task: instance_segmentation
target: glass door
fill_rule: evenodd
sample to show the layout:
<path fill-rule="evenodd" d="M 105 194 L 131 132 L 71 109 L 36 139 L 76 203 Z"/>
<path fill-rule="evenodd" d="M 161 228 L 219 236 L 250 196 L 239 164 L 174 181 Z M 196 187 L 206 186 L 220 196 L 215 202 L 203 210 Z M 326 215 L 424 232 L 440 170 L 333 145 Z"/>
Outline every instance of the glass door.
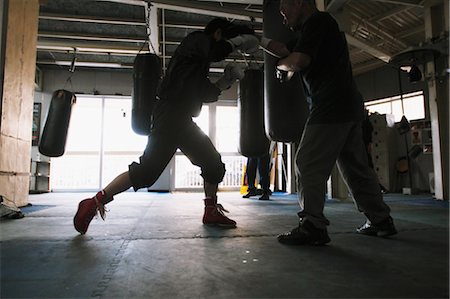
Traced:
<path fill-rule="evenodd" d="M 229 104 L 223 103 L 216 108 L 216 147 L 221 154 L 223 163 L 225 164 L 226 170 L 225 176 L 222 182 L 219 186 L 222 190 L 237 190 L 241 188 L 243 174 L 247 159 L 247 158 L 238 153 L 239 137 L 239 124 L 240 124 L 238 107 L 233 102 Z"/>
<path fill-rule="evenodd" d="M 131 123 L 131 99 L 120 97 L 109 97 L 104 99 L 104 114 L 102 160 L 102 168 L 101 177 L 102 187 L 104 187 L 110 182 L 119 174 L 128 170 L 128 165 L 133 161 L 138 161 L 145 148 L 147 141 L 147 136 L 138 135 L 132 130 Z"/>
<path fill-rule="evenodd" d="M 86 190 L 99 189 L 100 185 L 100 166 L 101 144 L 102 120 L 102 100 L 95 97 L 85 97 L 77 96 L 77 103 L 73 105 L 65 151 L 63 157 L 52 158 L 51 169 L 51 186 L 52 190 Z"/>
<path fill-rule="evenodd" d="M 101 97 L 77 95 L 77 102 L 73 107 L 68 134 L 65 154 L 58 158 L 52 158 L 51 168 L 51 183 L 53 191 L 89 191 L 101 189 L 119 174 L 127 170 L 129 164 L 133 161 L 137 161 L 144 149 L 147 141 L 147 137 L 138 135 L 131 130 L 131 97 Z"/>

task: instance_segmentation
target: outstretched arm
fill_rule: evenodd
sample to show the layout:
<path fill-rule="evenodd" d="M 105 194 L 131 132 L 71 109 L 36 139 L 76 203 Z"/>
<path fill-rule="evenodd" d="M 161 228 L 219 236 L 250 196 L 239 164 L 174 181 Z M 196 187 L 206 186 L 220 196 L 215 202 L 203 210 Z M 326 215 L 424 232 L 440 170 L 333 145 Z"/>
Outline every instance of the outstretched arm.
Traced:
<path fill-rule="evenodd" d="M 273 56 L 280 58 L 288 56 L 290 53 L 289 49 L 287 47 L 284 43 L 262 37 L 260 41 L 260 45 L 263 50 Z"/>
<path fill-rule="evenodd" d="M 297 52 L 293 52 L 288 55 L 288 56 L 283 58 L 279 60 L 277 67 L 277 69 L 284 71 L 290 72 L 294 72 L 301 71 L 305 69 L 310 65 L 311 61 L 311 57 L 308 55 L 303 53 Z"/>

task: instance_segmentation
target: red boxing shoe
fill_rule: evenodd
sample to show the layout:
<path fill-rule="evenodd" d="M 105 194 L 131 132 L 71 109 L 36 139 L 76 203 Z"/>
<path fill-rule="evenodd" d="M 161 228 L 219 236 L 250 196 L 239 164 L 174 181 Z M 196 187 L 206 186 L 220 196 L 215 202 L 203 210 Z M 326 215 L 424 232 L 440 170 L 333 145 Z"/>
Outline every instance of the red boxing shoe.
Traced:
<path fill-rule="evenodd" d="M 203 201 L 205 201 L 205 209 L 203 217 L 203 223 L 206 225 L 215 225 L 228 228 L 236 228 L 236 222 L 224 215 L 224 212 L 228 212 L 221 204 L 217 204 L 217 198 L 213 199 L 214 198 L 207 198 Z"/>
<path fill-rule="evenodd" d="M 105 213 L 106 211 L 104 205 L 109 202 L 113 200 L 113 198 L 106 198 L 104 191 L 99 191 L 94 197 L 82 200 L 79 204 L 78 209 L 75 215 L 73 220 L 75 229 L 81 234 L 85 234 L 87 231 L 90 223 L 96 214 L 99 213 L 101 218 L 105 221 Z"/>

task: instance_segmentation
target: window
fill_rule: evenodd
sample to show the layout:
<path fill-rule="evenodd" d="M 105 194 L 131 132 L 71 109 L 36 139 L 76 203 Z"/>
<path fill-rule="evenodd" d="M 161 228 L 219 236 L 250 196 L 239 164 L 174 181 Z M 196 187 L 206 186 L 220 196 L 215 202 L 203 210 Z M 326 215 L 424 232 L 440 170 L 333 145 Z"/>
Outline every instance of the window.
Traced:
<path fill-rule="evenodd" d="M 51 184 L 53 190 L 97 190 L 103 187 L 119 174 L 127 170 L 130 163 L 137 160 L 144 150 L 148 137 L 138 135 L 131 130 L 131 97 L 96 97 L 81 95 L 77 95 L 77 103 L 73 106 L 67 140 L 65 154 L 61 157 L 52 159 L 51 170 Z"/>
<path fill-rule="evenodd" d="M 74 106 L 72 111 L 65 154 L 61 157 L 52 159 L 51 170 L 51 183 L 53 191 L 74 190 L 80 191 L 95 190 L 104 187 L 119 174 L 127 170 L 130 163 L 137 160 L 144 150 L 148 137 L 138 135 L 131 130 L 131 97 L 126 97 L 77 95 L 77 102 Z M 237 107 L 234 101 L 233 106 L 229 103 L 215 103 L 203 106 L 201 113 L 194 121 L 209 136 L 222 156 L 222 160 L 227 170 L 223 181 L 220 185 L 221 189 L 236 189 L 240 187 L 246 158 L 237 153 L 239 123 Z M 203 187 L 203 179 L 200 175 L 200 168 L 192 164 L 179 150 L 175 157 L 175 171 L 170 173 L 170 180 L 174 180 L 175 189 L 195 189 Z"/>
<path fill-rule="evenodd" d="M 383 114 L 393 114 L 396 122 L 400 121 L 403 115 L 410 121 L 412 120 L 423 119 L 425 118 L 425 108 L 423 91 L 414 92 L 403 95 L 403 104 L 400 96 L 397 96 L 365 102 L 365 106 L 371 113 L 376 112 Z"/>
<path fill-rule="evenodd" d="M 217 139 L 216 145 L 219 152 L 238 152 L 239 134 L 239 112 L 237 106 L 218 106 L 216 115 Z"/>
<path fill-rule="evenodd" d="M 75 190 L 98 189 L 100 185 L 99 173 L 100 171 L 100 157 L 102 114 L 102 102 L 94 98 L 82 97 L 77 97 L 77 102 L 72 109 L 65 151 L 63 157 L 52 158 L 51 171 L 51 185 L 53 190 Z"/>
<path fill-rule="evenodd" d="M 144 150 L 147 143 L 147 136 L 138 135 L 132 130 L 131 123 L 131 99 L 121 97 L 113 98 L 105 98 L 104 103 L 103 130 L 103 148 L 101 181 L 103 188 L 119 174 L 128 170 L 128 165 L 133 161 L 138 161 Z"/>
<path fill-rule="evenodd" d="M 238 108 L 234 102 L 232 106 L 228 103 L 212 103 L 214 104 L 204 105 L 199 116 L 193 119 L 197 124 L 211 139 L 222 156 L 222 160 L 226 168 L 226 173 L 222 183 L 218 186 L 222 189 L 238 189 L 241 185 L 244 166 L 247 159 L 238 153 L 239 129 L 239 118 Z M 203 179 L 200 175 L 200 168 L 192 164 L 181 152 L 177 152 L 175 163 L 175 189 L 194 189 L 203 187 Z"/>

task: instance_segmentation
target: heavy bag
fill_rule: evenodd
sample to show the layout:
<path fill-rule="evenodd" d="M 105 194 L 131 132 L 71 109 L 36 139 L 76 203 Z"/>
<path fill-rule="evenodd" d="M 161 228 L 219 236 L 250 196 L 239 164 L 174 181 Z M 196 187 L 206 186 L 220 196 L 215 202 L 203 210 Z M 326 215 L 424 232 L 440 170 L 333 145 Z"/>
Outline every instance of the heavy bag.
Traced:
<path fill-rule="evenodd" d="M 64 154 L 71 114 L 72 106 L 76 101 L 76 97 L 74 93 L 66 90 L 58 90 L 53 93 L 48 114 L 39 145 L 39 152 L 44 155 L 50 157 L 59 157 Z"/>
<path fill-rule="evenodd" d="M 137 54 L 137 55 L 134 61 L 133 72 L 133 81 L 132 106 L 132 116 L 131 118 L 132 128 L 134 132 L 140 135 L 149 135 L 151 124 L 151 117 L 154 106 L 156 102 L 156 97 L 157 89 L 161 80 L 162 74 L 162 69 L 160 59 L 157 55 L 150 53 L 146 53 L 144 54 Z"/>
<path fill-rule="evenodd" d="M 265 123 L 266 133 L 271 140 L 281 142 L 298 142 L 302 135 L 303 128 L 309 113 L 305 95 L 304 94 L 300 77 L 297 72 L 289 81 L 282 82 L 277 78 L 276 71 L 277 63 L 279 59 L 267 53 L 264 53 L 264 58 L 265 90 L 264 94 L 265 112 Z M 282 17 L 279 11 L 280 0 L 265 0 L 263 12 L 263 28 L 264 36 L 287 44 L 294 42 L 297 36 L 283 25 Z"/>
<path fill-rule="evenodd" d="M 240 129 L 239 152 L 246 157 L 258 157 L 268 155 L 269 151 L 270 142 L 265 133 L 264 124 L 264 75 L 262 70 L 254 69 L 249 69 L 245 71 L 245 77 L 240 81 L 238 89 L 238 107 L 240 115 Z"/>

